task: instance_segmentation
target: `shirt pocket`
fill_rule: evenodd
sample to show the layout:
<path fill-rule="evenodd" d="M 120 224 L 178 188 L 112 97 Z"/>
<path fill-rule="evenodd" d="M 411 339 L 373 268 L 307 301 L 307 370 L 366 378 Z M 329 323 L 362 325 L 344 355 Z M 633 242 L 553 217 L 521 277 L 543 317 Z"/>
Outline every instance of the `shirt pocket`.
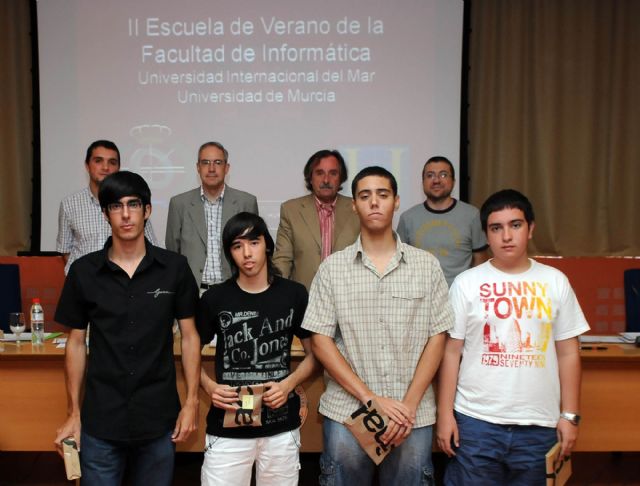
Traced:
<path fill-rule="evenodd" d="M 391 289 L 391 297 L 389 321 L 393 323 L 392 328 L 396 330 L 394 337 L 400 340 L 399 344 L 401 348 L 406 350 L 414 346 L 419 346 L 422 348 L 428 337 L 428 327 L 427 316 L 424 310 L 426 296 L 426 292 L 422 289 L 396 288 Z"/>

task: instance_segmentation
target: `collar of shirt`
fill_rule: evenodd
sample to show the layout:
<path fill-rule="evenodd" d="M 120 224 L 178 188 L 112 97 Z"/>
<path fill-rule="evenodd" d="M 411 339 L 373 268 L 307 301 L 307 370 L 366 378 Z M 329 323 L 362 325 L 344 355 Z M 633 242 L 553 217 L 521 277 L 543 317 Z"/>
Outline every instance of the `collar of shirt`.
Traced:
<path fill-rule="evenodd" d="M 168 264 L 165 260 L 163 255 L 156 251 L 154 246 L 145 238 L 145 255 L 139 265 L 135 272 L 135 274 L 143 271 L 149 267 L 155 262 L 164 267 Z M 122 269 L 111 261 L 108 254 L 109 249 L 112 245 L 112 235 L 107 240 L 102 251 L 102 264 L 100 268 L 110 271 L 118 271 Z"/>
<path fill-rule="evenodd" d="M 224 198 L 225 188 L 226 190 L 226 184 L 224 184 L 221 192 L 217 199 L 215 201 L 211 201 L 205 194 L 203 186 L 201 184 L 200 191 L 200 195 L 203 202 L 208 202 L 214 204 L 221 202 Z"/>
<path fill-rule="evenodd" d="M 395 253 L 390 261 L 384 274 L 379 277 L 383 277 L 398 266 L 401 263 L 409 263 L 407 260 L 407 256 L 405 252 L 404 244 L 397 233 L 393 231 L 393 235 L 396 243 L 396 249 Z M 350 251 L 351 255 L 350 259 L 361 262 L 362 264 L 376 273 L 378 273 L 376 269 L 367 256 L 362 246 L 360 234 L 353 245 L 344 250 L 346 251 Z"/>
<path fill-rule="evenodd" d="M 427 200 L 425 200 L 423 204 L 425 209 L 429 212 L 435 214 L 443 214 L 447 213 L 451 211 L 455 208 L 457 204 L 457 200 L 454 198 L 452 198 L 453 200 L 452 204 L 446 208 L 440 210 L 430 207 Z"/>
<path fill-rule="evenodd" d="M 89 187 L 86 188 L 86 189 L 90 198 L 91 203 L 95 205 L 101 209 L 99 210 L 102 210 L 99 200 L 94 195 L 91 191 Z"/>
<path fill-rule="evenodd" d="M 330 209 L 332 213 L 334 213 L 337 202 L 337 195 L 336 198 L 330 203 L 325 203 L 321 202 L 318 198 L 314 196 L 315 205 L 319 215 L 322 209 Z"/>

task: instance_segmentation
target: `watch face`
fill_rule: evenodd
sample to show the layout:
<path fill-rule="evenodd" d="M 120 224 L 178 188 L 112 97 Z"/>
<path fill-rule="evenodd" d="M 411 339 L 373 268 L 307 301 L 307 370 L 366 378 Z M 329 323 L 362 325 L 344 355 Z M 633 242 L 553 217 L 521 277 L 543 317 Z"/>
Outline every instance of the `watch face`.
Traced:
<path fill-rule="evenodd" d="M 567 412 L 563 412 L 562 414 L 561 412 L 561 417 L 567 420 L 573 424 L 578 425 L 580 421 L 581 417 L 579 415 L 572 413 Z"/>

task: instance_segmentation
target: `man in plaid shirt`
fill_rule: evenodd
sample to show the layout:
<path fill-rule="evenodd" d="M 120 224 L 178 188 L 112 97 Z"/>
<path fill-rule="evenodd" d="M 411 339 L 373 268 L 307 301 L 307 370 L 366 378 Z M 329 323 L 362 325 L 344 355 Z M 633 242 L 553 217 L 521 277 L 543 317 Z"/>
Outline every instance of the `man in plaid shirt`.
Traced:
<path fill-rule="evenodd" d="M 63 199 L 60 205 L 58 221 L 58 232 L 56 246 L 56 251 L 63 254 L 65 261 L 65 274 L 68 273 L 70 265 L 78 258 L 88 253 L 102 249 L 107 239 L 111 234 L 111 229 L 102 212 L 98 198 L 98 190 L 104 178 L 120 169 L 120 153 L 117 146 L 113 142 L 106 140 L 97 140 L 88 147 L 85 159 L 85 168 L 89 177 L 89 186 Z M 154 245 L 158 244 L 150 220 L 145 227 L 145 237 Z"/>
<path fill-rule="evenodd" d="M 396 179 L 382 167 L 366 167 L 352 181 L 353 208 L 359 218 L 361 234 L 354 244 L 328 257 L 321 265 L 311 286 L 309 303 L 302 327 L 312 331 L 312 351 L 325 368 L 326 390 L 320 399 L 320 412 L 323 416 L 324 451 L 321 457 L 320 483 L 337 485 L 370 484 L 376 467 L 343 423 L 362 404 L 374 399 L 390 423 L 380 440 L 395 447 L 378 467 L 380 484 L 408 486 L 433 483 L 433 469 L 431 461 L 432 425 L 435 421 L 435 403 L 431 382 L 442 358 L 446 331 L 453 325 L 453 316 L 448 299 L 448 288 L 439 264 L 431 254 L 403 243 L 392 229 L 393 216 L 399 205 Z"/>

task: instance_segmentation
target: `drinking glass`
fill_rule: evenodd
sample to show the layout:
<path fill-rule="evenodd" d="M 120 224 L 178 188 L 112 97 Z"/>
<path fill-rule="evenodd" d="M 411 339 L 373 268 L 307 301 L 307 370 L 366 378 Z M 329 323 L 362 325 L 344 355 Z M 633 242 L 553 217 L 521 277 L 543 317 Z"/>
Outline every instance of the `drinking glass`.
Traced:
<path fill-rule="evenodd" d="M 25 320 L 24 313 L 20 312 L 9 313 L 9 325 L 10 329 L 16 336 L 16 344 L 18 347 L 21 345 L 20 340 L 20 336 L 25 330 Z"/>

